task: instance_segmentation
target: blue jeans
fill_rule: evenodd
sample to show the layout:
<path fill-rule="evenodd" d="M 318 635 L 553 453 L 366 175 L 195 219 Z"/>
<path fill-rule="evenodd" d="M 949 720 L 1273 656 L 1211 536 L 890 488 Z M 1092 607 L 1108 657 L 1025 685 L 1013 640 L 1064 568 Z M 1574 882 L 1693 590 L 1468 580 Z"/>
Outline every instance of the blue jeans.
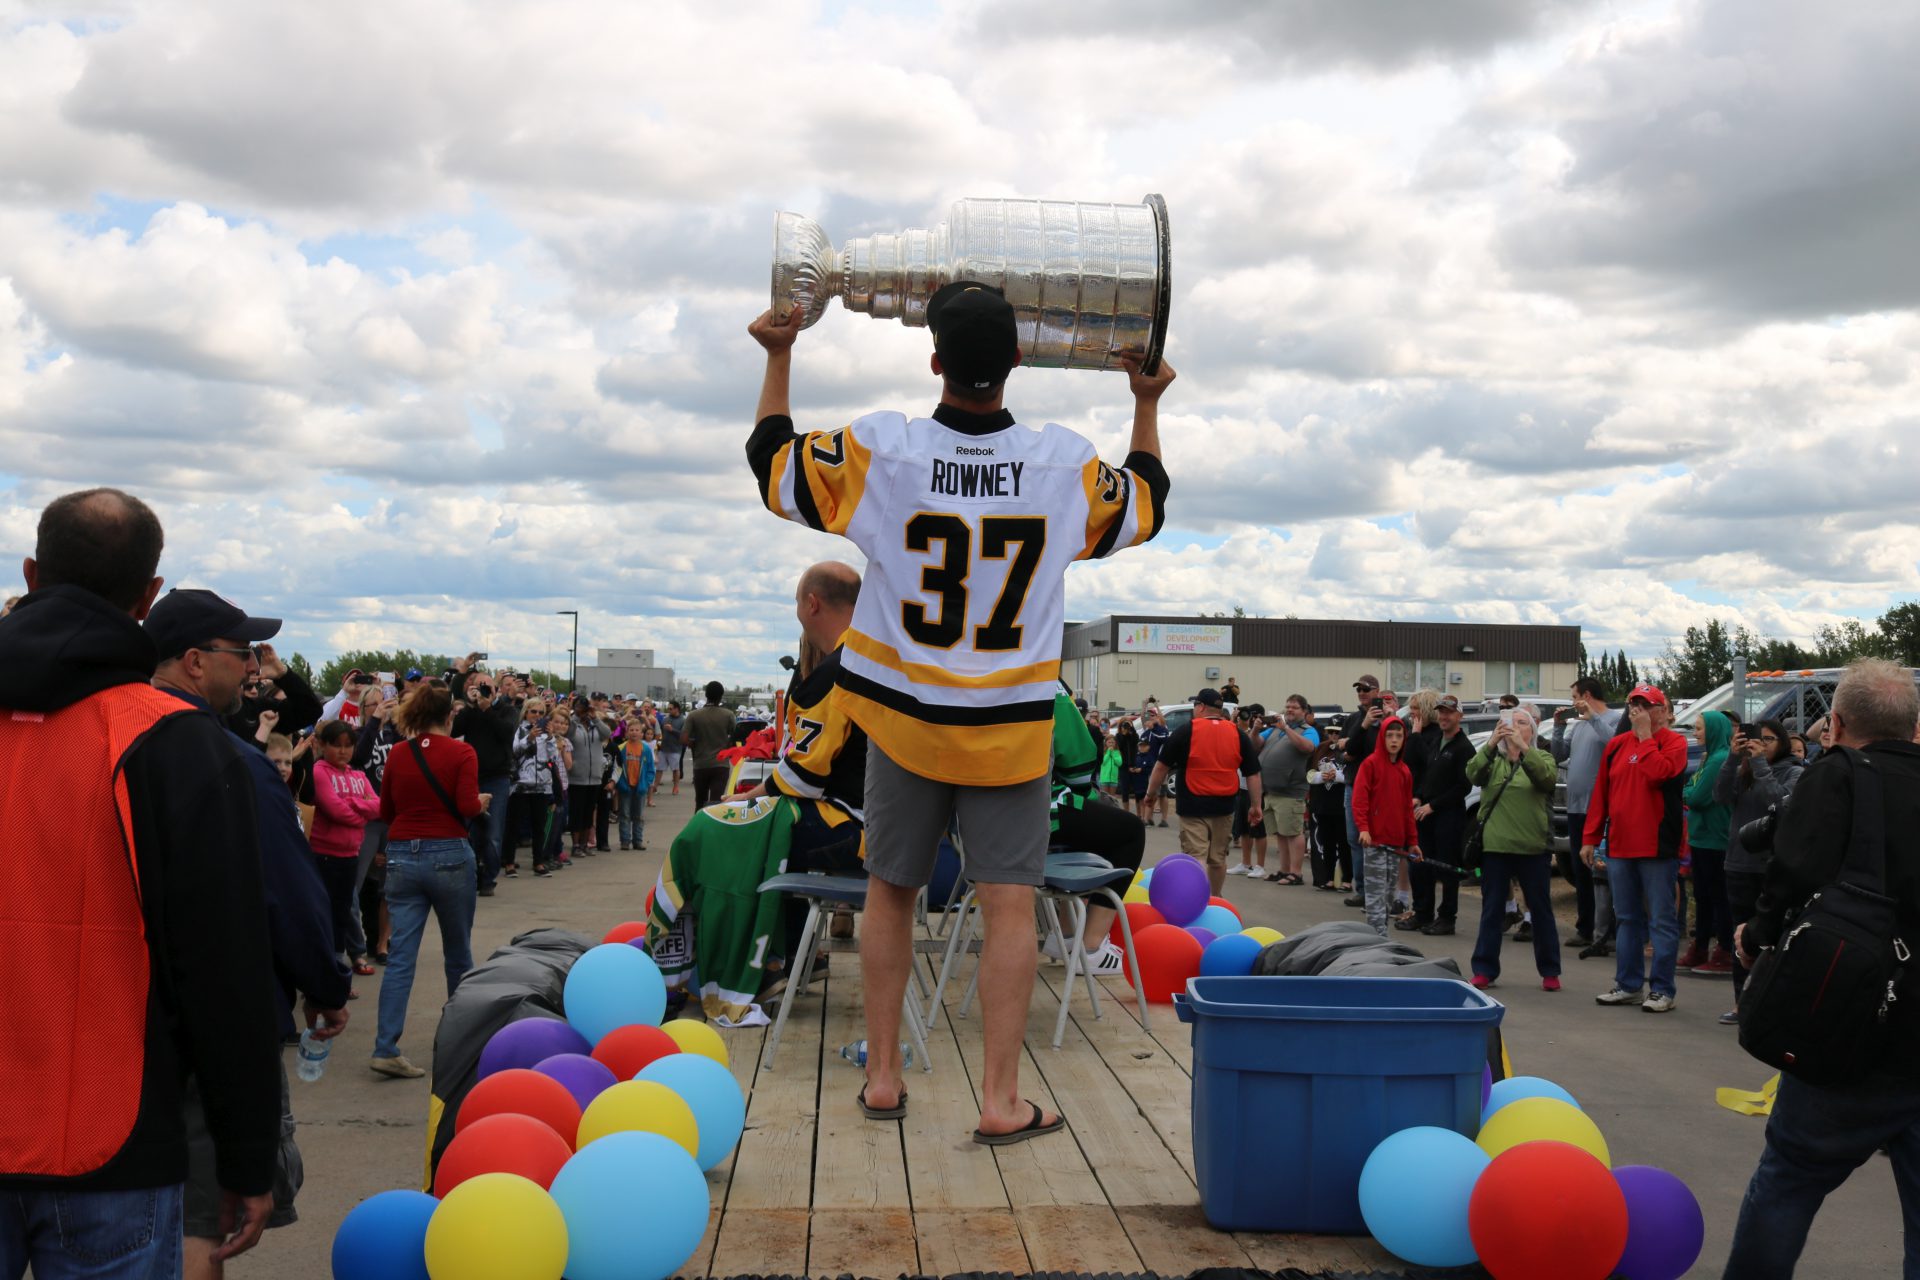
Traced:
<path fill-rule="evenodd" d="M 182 1185 L 128 1191 L 0 1190 L 0 1280 L 18 1280 L 30 1263 L 36 1280 L 178 1280 L 182 1273 Z"/>
<path fill-rule="evenodd" d="M 476 906 L 476 873 L 474 853 L 466 839 L 389 841 L 385 891 L 391 917 L 392 937 L 388 967 L 381 983 L 374 1057 L 397 1056 L 421 940 L 430 908 L 440 924 L 449 999 L 473 964 L 470 937 Z"/>
<path fill-rule="evenodd" d="M 647 792 L 637 789 L 627 791 L 618 791 L 615 796 L 618 816 L 619 838 L 623 845 L 631 844 L 636 847 L 645 841 L 645 812 Z"/>
<path fill-rule="evenodd" d="M 1675 973 L 1680 929 L 1675 898 L 1679 862 L 1672 858 L 1613 858 L 1609 859 L 1608 868 L 1616 922 L 1616 987 L 1634 993 L 1645 983 L 1653 994 L 1675 996 Z M 1650 928 L 1654 952 L 1651 973 L 1643 976 L 1644 954 Z"/>
<path fill-rule="evenodd" d="M 1903 1277 L 1920 1280 L 1920 1086 L 1877 1079 L 1844 1091 L 1807 1084 L 1783 1073 L 1766 1131 L 1766 1146 L 1742 1203 L 1724 1276 L 1729 1280 L 1770 1280 L 1792 1276 L 1813 1219 L 1824 1199 L 1880 1148 L 1886 1146 L 1901 1204 L 1905 1241 Z"/>
<path fill-rule="evenodd" d="M 510 775 L 480 780 L 478 789 L 482 794 L 491 796 L 490 806 L 471 824 L 470 835 L 475 849 L 480 889 L 492 888 L 497 882 L 501 868 L 507 817 L 514 780 Z"/>
<path fill-rule="evenodd" d="M 1343 808 L 1348 844 L 1355 866 L 1352 881 L 1355 892 L 1364 898 L 1366 893 L 1366 879 L 1363 854 L 1357 823 L 1353 815 L 1353 788 L 1349 786 L 1343 790 Z"/>
<path fill-rule="evenodd" d="M 1561 972 L 1560 942 L 1551 904 L 1552 854 L 1544 852 L 1530 855 L 1485 852 L 1483 862 L 1481 917 L 1471 963 L 1472 972 L 1493 981 L 1501 974 L 1500 956 L 1510 884 L 1517 882 L 1534 920 L 1533 949 L 1536 970 L 1541 977 L 1558 977 Z"/>

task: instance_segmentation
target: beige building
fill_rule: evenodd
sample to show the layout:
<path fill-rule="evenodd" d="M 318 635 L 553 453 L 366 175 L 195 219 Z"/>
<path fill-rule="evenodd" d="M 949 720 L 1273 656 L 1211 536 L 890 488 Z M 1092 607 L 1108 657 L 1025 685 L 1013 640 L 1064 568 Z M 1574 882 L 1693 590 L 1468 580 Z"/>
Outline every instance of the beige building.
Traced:
<path fill-rule="evenodd" d="M 1352 684 L 1361 674 L 1372 674 L 1403 696 L 1423 687 L 1437 688 L 1471 703 L 1509 692 L 1523 696 L 1563 697 L 1577 675 L 1581 634 L 1578 626 L 1553 626 L 1121 615 L 1067 627 L 1063 649 L 1063 677 L 1093 706 L 1133 710 L 1152 695 L 1164 703 L 1185 702 L 1201 687 L 1218 687 L 1234 677 L 1244 698 L 1275 710 L 1288 695 L 1300 693 L 1316 706 L 1354 706 Z"/>

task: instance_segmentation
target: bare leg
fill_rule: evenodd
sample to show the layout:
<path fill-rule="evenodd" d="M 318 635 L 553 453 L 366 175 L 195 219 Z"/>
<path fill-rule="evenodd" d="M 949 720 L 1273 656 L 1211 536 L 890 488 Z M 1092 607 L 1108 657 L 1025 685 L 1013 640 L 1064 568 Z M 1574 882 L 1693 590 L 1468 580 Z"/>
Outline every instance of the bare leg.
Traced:
<path fill-rule="evenodd" d="M 203 1237 L 185 1236 L 183 1242 L 183 1266 L 182 1275 L 185 1280 L 222 1280 L 224 1273 L 224 1263 L 214 1261 L 212 1256 L 222 1241 Z"/>
<path fill-rule="evenodd" d="M 1032 935 L 1034 891 L 1031 886 L 979 883 L 976 887 L 985 925 L 985 939 L 980 960 L 980 986 L 983 1023 L 985 1068 L 982 1087 L 981 1131 L 992 1134 L 1014 1131 L 1032 1122 L 1032 1110 L 1020 1097 L 1018 1073 L 1037 961 Z M 893 993 L 896 1011 L 904 986 Z M 872 1027 L 872 994 L 869 986 L 869 1023 Z M 1051 1124 L 1056 1117 L 1049 1112 L 1042 1122 Z"/>
<path fill-rule="evenodd" d="M 1266 863 L 1268 844 L 1266 837 L 1250 837 L 1253 847 L 1253 854 L 1256 868 L 1263 873 L 1266 869 Z"/>
<path fill-rule="evenodd" d="M 1115 918 L 1115 912 L 1109 905 L 1095 905 L 1096 900 L 1090 899 L 1086 901 L 1087 920 L 1083 940 L 1088 953 L 1095 952 L 1109 933 Z"/>
<path fill-rule="evenodd" d="M 870 1108 L 890 1109 L 896 1106 L 904 1088 L 899 1036 L 903 1002 L 912 964 L 913 909 L 919 887 L 898 886 L 874 876 L 869 879 L 860 951 L 868 1048 L 866 1099 Z M 1026 965 L 1030 984 L 1038 955 L 1031 943 L 1032 906 L 1029 897 Z"/>

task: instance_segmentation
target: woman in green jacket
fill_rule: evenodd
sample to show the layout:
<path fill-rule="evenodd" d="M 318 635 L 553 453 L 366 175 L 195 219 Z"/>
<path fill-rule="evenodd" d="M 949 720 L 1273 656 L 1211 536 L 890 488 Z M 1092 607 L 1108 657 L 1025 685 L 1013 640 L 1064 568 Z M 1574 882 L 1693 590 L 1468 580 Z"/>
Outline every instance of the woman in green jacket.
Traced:
<path fill-rule="evenodd" d="M 1732 974 L 1733 922 L 1725 872 L 1731 805 L 1715 802 L 1716 783 L 1729 755 L 1734 721 L 1721 712 L 1706 712 L 1700 715 L 1697 730 L 1703 753 L 1700 769 L 1689 778 L 1683 796 L 1687 809 L 1687 829 L 1696 923 L 1690 948 L 1678 958 L 1676 968 L 1707 974 Z M 1713 940 L 1720 942 L 1716 953 L 1709 946 Z M 1683 926 L 1685 904 L 1681 900 Z"/>
<path fill-rule="evenodd" d="M 1560 990 L 1560 941 L 1551 906 L 1550 814 L 1556 778 L 1556 764 L 1548 751 L 1536 745 L 1536 721 L 1527 709 L 1515 709 L 1511 722 L 1502 722 L 1466 767 L 1466 778 L 1481 789 L 1477 821 L 1483 825 L 1482 900 L 1480 927 L 1472 959 L 1472 984 L 1478 988 L 1491 987 L 1500 974 L 1500 954 L 1510 884 L 1517 883 L 1536 922 L 1532 940 L 1538 971 L 1545 991 Z"/>

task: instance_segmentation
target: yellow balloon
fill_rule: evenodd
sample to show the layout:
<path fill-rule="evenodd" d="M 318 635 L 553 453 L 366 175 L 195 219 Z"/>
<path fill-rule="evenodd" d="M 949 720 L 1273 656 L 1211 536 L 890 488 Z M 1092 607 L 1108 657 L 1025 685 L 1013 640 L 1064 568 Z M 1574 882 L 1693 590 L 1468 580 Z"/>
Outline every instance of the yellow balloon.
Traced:
<path fill-rule="evenodd" d="M 1265 926 L 1253 926 L 1241 930 L 1243 935 L 1254 938 L 1264 946 L 1283 940 L 1285 936 L 1281 931 Z"/>
<path fill-rule="evenodd" d="M 674 1141 L 697 1158 L 698 1146 L 698 1126 L 692 1110 L 679 1094 L 664 1084 L 652 1081 L 631 1080 L 608 1087 L 591 1102 L 582 1117 L 578 1133 L 578 1147 L 583 1148 L 596 1139 L 618 1132 L 637 1131 L 657 1133 Z"/>
<path fill-rule="evenodd" d="M 1597 1126 L 1583 1111 L 1558 1098 L 1535 1097 L 1517 1100 L 1502 1107 L 1486 1120 L 1475 1141 L 1491 1158 L 1525 1142 L 1543 1140 L 1563 1142 L 1581 1148 L 1611 1168 L 1609 1149 Z"/>
<path fill-rule="evenodd" d="M 1150 904 L 1149 892 L 1147 886 L 1136 883 L 1123 895 L 1123 903 L 1137 903 Z"/>
<path fill-rule="evenodd" d="M 424 1245 L 425 1264 L 432 1280 L 561 1280 L 568 1259 L 569 1241 L 564 1215 L 549 1194 L 535 1182 L 514 1174 L 496 1172 L 477 1175 L 459 1184 L 442 1199 L 430 1218 Z"/>
<path fill-rule="evenodd" d="M 706 1056 L 725 1066 L 731 1066 L 723 1037 L 708 1024 L 688 1018 L 681 1018 L 664 1022 L 661 1029 L 679 1045 L 681 1051 Z"/>

